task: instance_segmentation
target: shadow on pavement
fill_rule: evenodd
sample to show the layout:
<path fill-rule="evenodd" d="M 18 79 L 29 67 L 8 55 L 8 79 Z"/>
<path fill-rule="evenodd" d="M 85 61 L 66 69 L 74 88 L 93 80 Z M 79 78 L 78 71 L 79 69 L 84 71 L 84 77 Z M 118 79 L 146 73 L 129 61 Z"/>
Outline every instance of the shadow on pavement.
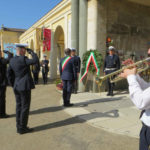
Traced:
<path fill-rule="evenodd" d="M 59 111 L 64 109 L 63 106 L 58 106 L 54 107 L 48 107 L 35 110 L 31 111 L 30 110 L 30 115 L 41 114 L 41 113 L 54 112 Z"/>
<path fill-rule="evenodd" d="M 126 97 L 124 96 L 119 97 L 107 98 L 100 99 L 88 100 L 85 102 L 76 103 L 75 106 L 80 107 L 85 107 L 89 105 L 90 104 L 100 103 L 107 102 L 118 101 L 123 99 L 124 98 Z"/>
<path fill-rule="evenodd" d="M 63 120 L 56 122 L 43 125 L 38 126 L 34 128 L 35 132 L 37 132 L 50 129 L 55 128 L 56 128 L 69 125 L 80 123 L 83 123 L 87 121 L 87 120 L 96 119 L 94 118 L 108 117 L 115 118 L 119 117 L 119 115 L 118 110 L 111 110 L 113 111 L 103 112 L 105 113 L 98 112 L 98 113 L 96 112 L 88 114 L 83 115 L 79 115 L 75 117 L 69 118 L 65 120 Z"/>
<path fill-rule="evenodd" d="M 64 109 L 63 106 L 58 106 L 54 107 L 48 107 L 35 110 L 31 111 L 30 110 L 30 115 L 42 114 L 43 113 L 53 112 L 60 111 Z M 15 117 L 16 115 L 17 114 L 14 114 L 10 115 L 10 117 Z"/>
<path fill-rule="evenodd" d="M 34 131 L 37 132 L 50 129 L 55 128 L 56 128 L 69 125 L 80 123 L 83 123 L 87 121 L 80 119 L 77 117 L 71 117 L 73 118 L 69 118 L 65 120 L 63 120 L 56 122 L 43 125 L 38 126 L 34 128 Z"/>

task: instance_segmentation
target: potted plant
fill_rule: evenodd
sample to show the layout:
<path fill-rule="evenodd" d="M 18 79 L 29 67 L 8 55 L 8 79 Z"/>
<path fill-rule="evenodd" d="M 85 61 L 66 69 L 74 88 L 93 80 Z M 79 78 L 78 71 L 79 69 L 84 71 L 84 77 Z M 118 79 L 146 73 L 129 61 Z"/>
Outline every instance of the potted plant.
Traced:
<path fill-rule="evenodd" d="M 58 90 L 62 90 L 63 89 L 63 85 L 61 79 L 58 79 L 55 81 L 56 87 Z"/>

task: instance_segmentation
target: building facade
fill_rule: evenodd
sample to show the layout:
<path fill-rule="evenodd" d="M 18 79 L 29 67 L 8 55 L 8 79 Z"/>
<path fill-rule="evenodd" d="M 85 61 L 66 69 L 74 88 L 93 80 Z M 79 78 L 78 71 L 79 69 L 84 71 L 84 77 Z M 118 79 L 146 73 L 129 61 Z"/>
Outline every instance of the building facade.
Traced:
<path fill-rule="evenodd" d="M 0 46 L 2 50 L 4 50 L 6 45 L 13 45 L 15 43 L 19 43 L 19 39 L 20 35 L 24 33 L 26 30 L 24 29 L 11 28 L 5 27 L 2 25 L 0 32 Z"/>
<path fill-rule="evenodd" d="M 37 53 L 41 60 L 44 53 L 46 53 L 50 61 L 50 78 L 53 79 L 57 77 L 58 73 L 58 67 L 60 59 L 64 56 L 64 48 L 71 47 L 76 48 L 81 59 L 85 52 L 90 49 L 97 49 L 105 56 L 108 44 L 114 45 L 118 51 L 122 60 L 132 57 L 136 60 L 143 58 L 147 56 L 147 49 L 150 44 L 150 5 L 150 0 L 86 0 L 62 0 L 59 4 L 44 16 L 31 27 L 27 31 L 21 35 L 19 39 L 21 43 L 28 43 Z M 49 52 L 43 52 L 43 46 L 38 37 L 38 29 L 45 28 L 51 29 L 52 33 L 51 37 L 51 51 Z M 106 44 L 107 38 L 111 38 L 111 42 Z M 80 90 L 83 90 L 83 85 L 80 83 Z"/>

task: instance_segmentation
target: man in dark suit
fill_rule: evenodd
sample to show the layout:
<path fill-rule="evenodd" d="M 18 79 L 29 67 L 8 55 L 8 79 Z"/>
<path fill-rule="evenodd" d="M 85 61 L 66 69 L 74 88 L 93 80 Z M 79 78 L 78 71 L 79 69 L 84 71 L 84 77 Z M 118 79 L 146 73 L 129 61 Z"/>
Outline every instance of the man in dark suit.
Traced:
<path fill-rule="evenodd" d="M 8 58 L 3 58 L 2 56 L 2 52 L 0 49 L 0 118 L 7 118 L 10 116 L 6 114 L 6 95 L 7 79 L 6 71 L 7 69 L 7 65 L 9 62 L 9 61 L 13 56 L 12 54 L 7 51 L 4 52 L 7 54 L 8 54 Z"/>
<path fill-rule="evenodd" d="M 59 69 L 61 77 L 63 84 L 63 102 L 65 107 L 70 107 L 74 105 L 70 103 L 70 100 L 72 91 L 72 87 L 74 80 L 76 80 L 77 79 L 76 68 L 74 64 L 74 59 L 69 55 L 71 55 L 71 51 L 68 47 L 66 50 L 65 48 L 65 52 L 66 56 L 65 57 L 61 59 Z"/>
<path fill-rule="evenodd" d="M 16 99 L 16 114 L 17 132 L 20 134 L 28 133 L 33 131 L 33 129 L 27 127 L 28 121 L 29 111 L 31 99 L 31 89 L 33 89 L 35 88 L 34 83 L 32 78 L 30 69 L 30 65 L 36 64 L 38 60 L 37 56 L 31 49 L 25 48 L 28 46 L 25 44 L 16 44 L 16 51 L 17 55 L 15 57 L 10 60 L 9 68 L 8 69 L 8 80 L 9 82 L 13 87 Z M 26 52 L 27 51 L 32 57 L 32 59 L 27 59 L 29 58 L 25 56 Z"/>
<path fill-rule="evenodd" d="M 119 68 L 120 70 L 120 60 L 118 56 L 116 55 L 115 54 L 115 48 L 112 46 L 110 46 L 109 49 L 109 54 L 110 55 L 106 56 L 104 63 L 104 72 L 106 75 L 118 70 Z M 107 96 L 113 96 L 114 83 L 112 83 L 111 84 L 110 79 L 107 80 L 108 88 L 108 92 Z"/>
<path fill-rule="evenodd" d="M 35 85 L 36 84 L 38 84 L 39 79 L 40 65 L 39 58 L 38 61 L 36 64 L 32 65 L 32 71 Z"/>
<path fill-rule="evenodd" d="M 76 55 L 76 49 L 72 48 L 71 51 L 71 57 L 73 57 L 75 66 L 76 67 L 77 79 L 77 80 L 74 81 L 73 84 L 72 92 L 75 94 L 77 94 L 78 84 L 78 78 L 80 73 L 80 69 L 81 63 L 80 57 Z"/>
<path fill-rule="evenodd" d="M 48 81 L 47 75 L 48 77 L 49 67 L 48 68 L 49 60 L 48 62 L 47 57 L 45 54 L 44 56 L 44 60 L 42 60 L 41 64 L 42 68 L 42 72 L 43 82 L 45 84 L 47 84 L 47 79 Z"/>

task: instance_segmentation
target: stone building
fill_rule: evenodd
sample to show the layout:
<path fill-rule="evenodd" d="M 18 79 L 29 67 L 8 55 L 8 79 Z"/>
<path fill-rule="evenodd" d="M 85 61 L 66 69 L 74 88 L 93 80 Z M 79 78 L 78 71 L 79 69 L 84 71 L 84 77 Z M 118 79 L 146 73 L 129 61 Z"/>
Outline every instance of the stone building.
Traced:
<path fill-rule="evenodd" d="M 19 39 L 20 35 L 24 33 L 26 30 L 24 29 L 11 28 L 5 27 L 2 25 L 0 32 L 0 44 L 2 51 L 4 48 L 4 44 L 9 43 L 19 43 Z"/>
<path fill-rule="evenodd" d="M 43 54 L 46 53 L 50 60 L 50 78 L 53 79 L 57 77 L 58 71 L 58 66 L 60 58 L 64 56 L 64 48 L 68 47 L 72 47 L 77 49 L 80 57 L 82 58 L 83 53 L 90 49 L 97 49 L 105 56 L 107 48 L 106 45 L 106 39 L 110 36 L 112 43 L 119 52 L 121 56 L 121 59 L 125 59 L 134 56 L 135 59 L 140 59 L 147 56 L 146 52 L 148 47 L 149 47 L 150 41 L 150 2 L 149 0 L 86 0 L 62 0 L 58 5 L 51 10 L 24 33 L 20 37 L 20 43 L 28 43 L 38 54 L 42 58 Z M 51 48 L 51 52 L 42 52 L 43 47 L 38 40 L 38 28 L 47 28 L 52 30 Z M 80 89 L 82 90 L 84 86 L 80 85 Z"/>

